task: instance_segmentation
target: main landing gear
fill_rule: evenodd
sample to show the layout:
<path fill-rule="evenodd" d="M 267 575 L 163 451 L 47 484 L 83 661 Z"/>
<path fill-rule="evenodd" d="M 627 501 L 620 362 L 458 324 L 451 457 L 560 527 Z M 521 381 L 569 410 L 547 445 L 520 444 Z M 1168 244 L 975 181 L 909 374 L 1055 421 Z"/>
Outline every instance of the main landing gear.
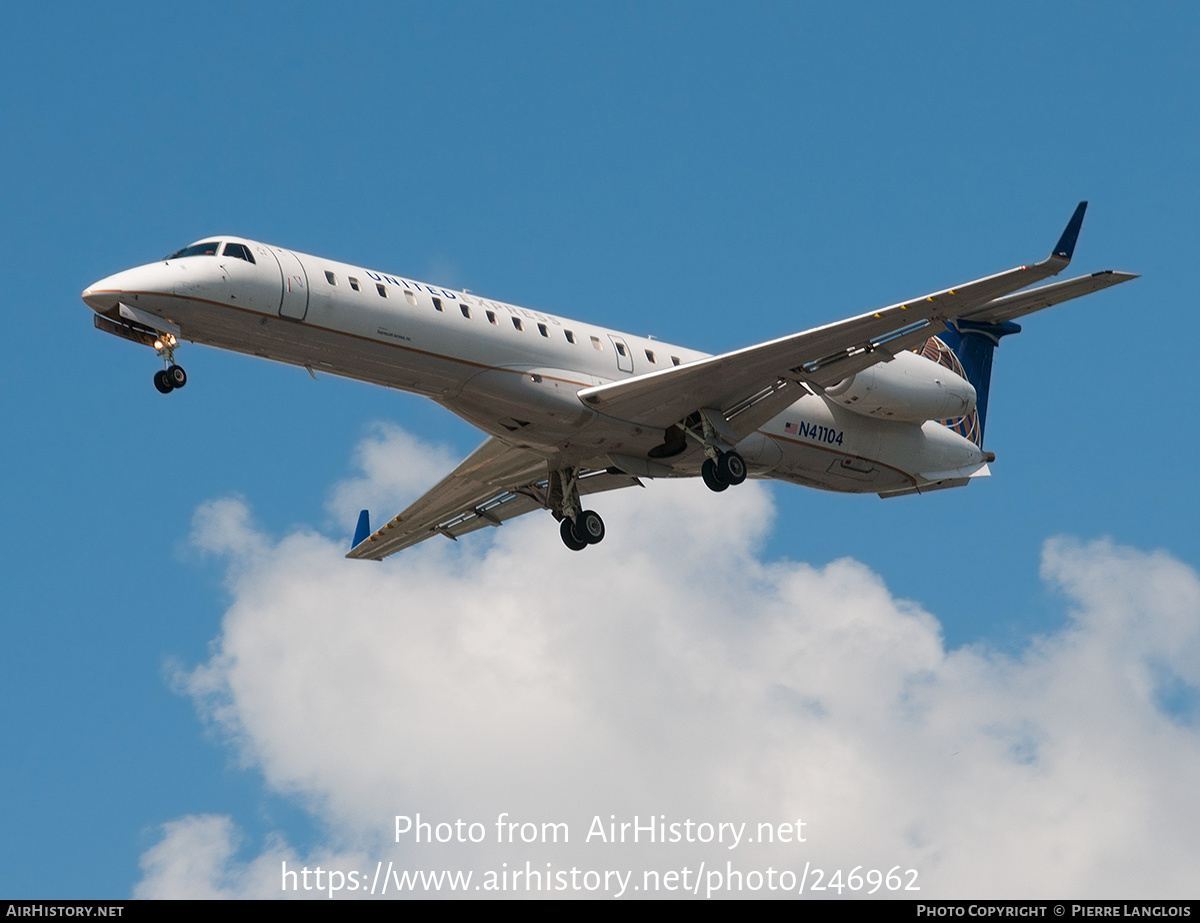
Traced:
<path fill-rule="evenodd" d="M 552 493 L 557 495 L 558 507 L 556 515 L 560 520 L 560 537 L 567 548 L 573 551 L 579 551 L 591 544 L 596 544 L 603 540 L 605 533 L 604 522 L 598 513 L 590 510 L 582 510 L 577 483 L 579 469 L 572 468 L 556 471 L 557 484 L 552 477 Z"/>
<path fill-rule="evenodd" d="M 715 458 L 706 458 L 702 465 L 701 474 L 705 484 L 711 491 L 718 492 L 725 490 L 728 486 L 740 484 L 746 479 L 747 471 L 744 459 L 735 450 L 717 454 Z"/>
<path fill-rule="evenodd" d="M 590 544 L 595 544 L 601 541 L 605 534 L 605 527 L 600 515 L 593 511 L 581 511 L 574 520 L 564 518 L 560 524 L 560 537 L 568 549 L 575 551 L 581 551 Z"/>
<path fill-rule="evenodd" d="M 168 363 L 167 367 L 154 374 L 154 385 L 159 392 L 164 394 L 185 386 L 187 382 L 187 374 L 182 367 L 174 363 L 174 350 L 177 344 L 177 340 L 173 335 L 167 334 L 155 340 L 153 345 L 159 355 Z"/>
<path fill-rule="evenodd" d="M 723 444 L 712 418 L 711 411 L 703 410 L 698 414 L 702 437 L 691 430 L 686 431 L 702 445 L 706 457 L 702 465 L 701 472 L 704 482 L 709 489 L 715 492 L 724 491 L 728 486 L 741 484 L 746 479 L 747 471 L 745 461 L 737 451 L 731 448 L 723 449 Z M 725 445 L 730 445 L 734 438 L 731 431 Z M 720 417 L 718 422 L 724 425 L 724 418 Z"/>

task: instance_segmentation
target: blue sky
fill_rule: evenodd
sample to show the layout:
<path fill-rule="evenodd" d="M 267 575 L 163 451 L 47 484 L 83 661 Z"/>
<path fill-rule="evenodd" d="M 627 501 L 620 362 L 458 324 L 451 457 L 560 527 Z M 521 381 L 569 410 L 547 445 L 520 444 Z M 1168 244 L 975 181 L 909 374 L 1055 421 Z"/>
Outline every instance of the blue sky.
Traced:
<path fill-rule="evenodd" d="M 354 529 L 338 499 L 355 478 L 383 498 L 421 488 L 362 475 L 357 460 L 374 449 L 420 472 L 471 451 L 480 434 L 423 399 L 190 346 L 180 354 L 191 384 L 166 400 L 152 388 L 153 355 L 96 331 L 78 293 L 93 281 L 214 233 L 234 233 L 713 351 L 761 341 L 1044 257 L 1079 199 L 1091 201 L 1072 270 L 1125 269 L 1143 274 L 1136 282 L 1030 317 L 997 353 L 987 430 L 994 477 L 967 489 L 887 502 L 776 485 L 737 501 L 695 493 L 679 509 L 664 490 L 644 502 L 686 516 L 727 523 L 739 559 L 770 576 L 853 559 L 864 584 L 884 586 L 895 620 L 917 610 L 945 655 L 1021 664 L 1104 608 L 1077 574 L 1140 573 L 1191 587 L 1197 566 L 1190 256 L 1197 250 L 1197 13 L 1191 5 L 1060 4 L 970 9 L 951 4 L 865 5 L 847 14 L 823 4 L 388 4 L 98 8 L 72 3 L 14 8 L 2 39 L 9 77 L 0 88 L 0 215 L 10 293 L 7 361 L 0 366 L 6 429 L 0 593 L 6 650 L 0 894 L 11 897 L 116 897 L 172 879 L 144 857 L 172 841 L 161 826 L 197 817 L 228 818 L 242 845 L 223 861 L 253 863 L 281 839 L 300 857 L 353 848 L 377 857 L 364 831 L 399 810 L 390 799 L 345 807 L 349 775 L 301 771 L 303 742 L 271 749 L 281 714 L 256 711 L 237 683 L 237 615 L 255 611 L 249 589 L 284 579 L 290 540 L 322 535 L 334 554 Z M 348 619 L 372 605 L 367 585 L 417 569 L 444 579 L 422 599 L 449 599 L 512 540 L 483 535 L 379 570 L 359 564 L 327 619 Z M 1196 752 L 1196 677 L 1168 655 L 1193 643 L 1196 612 L 1185 608 L 1144 662 L 1164 663 L 1163 713 L 1130 717 L 1129 746 L 1161 718 L 1190 760 Z M 626 498 L 605 509 L 613 552 L 566 564 L 552 542 L 533 546 L 535 581 L 627 579 L 618 511 L 641 517 Z M 394 788 L 455 811 L 454 796 L 421 787 L 437 755 L 418 767 L 392 762 Z M 669 780 L 687 747 L 632 747 L 629 763 Z M 654 623 L 655 574 L 612 607 Z M 686 560 L 723 551 L 699 538 L 670 552 Z M 587 686 L 588 664 L 574 647 L 561 658 Z M 198 677 L 220 675 L 222 713 Z M 564 795 L 553 804 L 588 813 L 588 798 Z M 483 793 L 469 803 L 488 812 L 499 795 Z M 1191 797 L 1160 783 L 1165 803 Z M 258 557 L 234 533 L 272 550 Z M 684 699 L 669 713 L 697 718 Z M 1046 550 L 1061 535 L 1073 552 Z M 669 624 L 688 633 L 687 610 Z"/>

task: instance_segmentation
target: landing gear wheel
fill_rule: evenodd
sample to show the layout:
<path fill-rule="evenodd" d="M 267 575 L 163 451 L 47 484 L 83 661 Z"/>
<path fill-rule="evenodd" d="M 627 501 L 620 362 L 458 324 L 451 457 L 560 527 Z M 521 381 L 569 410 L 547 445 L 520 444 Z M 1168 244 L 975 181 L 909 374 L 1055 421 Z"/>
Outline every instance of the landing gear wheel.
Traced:
<path fill-rule="evenodd" d="M 586 510 L 579 513 L 575 520 L 574 527 L 574 534 L 580 539 L 589 544 L 596 544 L 603 540 L 605 533 L 605 528 L 602 518 L 594 511 Z"/>
<path fill-rule="evenodd" d="M 732 486 L 740 484 L 746 479 L 747 471 L 744 459 L 734 450 L 720 455 L 716 463 L 716 470 L 722 481 Z"/>
<path fill-rule="evenodd" d="M 173 388 L 183 388 L 187 382 L 187 375 L 183 368 L 177 365 L 172 364 L 165 372 Z"/>
<path fill-rule="evenodd" d="M 585 549 L 588 543 L 576 537 L 572 521 L 567 518 L 563 518 L 560 524 L 560 537 L 567 548 L 573 551 L 579 551 Z"/>
<path fill-rule="evenodd" d="M 165 370 L 161 370 L 154 375 L 154 383 L 157 390 L 164 394 L 168 393 L 174 389 L 174 386 Z"/>
<path fill-rule="evenodd" d="M 730 485 L 720 477 L 716 463 L 711 459 L 705 459 L 702 465 L 702 477 L 706 486 L 711 490 L 715 492 L 720 492 L 725 490 Z"/>

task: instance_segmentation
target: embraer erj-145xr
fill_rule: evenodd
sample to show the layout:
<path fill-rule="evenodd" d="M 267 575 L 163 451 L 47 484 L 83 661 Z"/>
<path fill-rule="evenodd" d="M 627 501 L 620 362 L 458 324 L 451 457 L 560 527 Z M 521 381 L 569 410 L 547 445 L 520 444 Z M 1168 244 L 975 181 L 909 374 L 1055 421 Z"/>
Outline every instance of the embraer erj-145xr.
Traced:
<path fill-rule="evenodd" d="M 828 490 L 896 496 L 964 485 L 987 470 L 995 455 L 983 449 L 992 355 L 1001 338 L 1021 330 L 1014 318 L 1135 278 L 1131 273 L 1104 271 L 1021 291 L 1068 266 L 1087 206 L 1081 202 L 1049 257 L 1038 262 L 810 330 L 715 356 L 470 294 L 239 238 L 205 238 L 164 260 L 106 277 L 82 293 L 99 329 L 155 348 L 166 365 L 153 379 L 164 394 L 188 382 L 174 354 L 184 339 L 425 395 L 490 434 L 488 440 L 431 490 L 376 531 L 363 510 L 349 557 L 377 560 L 437 534 L 453 538 L 540 508 L 551 511 L 566 547 L 577 551 L 604 538 L 605 524 L 582 498 L 652 478 L 700 476 L 716 492 L 753 477 L 774 478 Z"/>

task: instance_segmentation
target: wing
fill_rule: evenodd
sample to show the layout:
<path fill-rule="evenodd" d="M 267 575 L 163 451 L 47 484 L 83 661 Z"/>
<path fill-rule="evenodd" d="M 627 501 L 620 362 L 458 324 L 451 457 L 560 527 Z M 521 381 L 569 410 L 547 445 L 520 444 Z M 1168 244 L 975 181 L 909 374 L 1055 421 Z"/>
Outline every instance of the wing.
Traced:
<path fill-rule="evenodd" d="M 489 526 L 499 526 L 505 521 L 536 509 L 549 507 L 549 468 L 546 458 L 528 450 L 510 446 L 493 437 L 477 449 L 445 478 L 394 519 L 356 544 L 345 557 L 378 560 L 437 534 L 456 540 L 461 535 Z M 582 495 L 641 484 L 637 478 L 605 469 L 581 469 L 577 488 Z"/>
<path fill-rule="evenodd" d="M 1014 316 L 1133 277 L 1122 273 L 1098 274 L 1016 295 L 1009 294 L 1058 273 L 1070 263 L 1087 204 L 1080 203 L 1050 256 L 1039 263 L 1014 269 L 839 322 L 783 338 L 638 377 L 581 390 L 578 396 L 589 406 L 609 416 L 647 426 L 667 428 L 699 410 L 715 410 L 729 422 L 726 439 L 742 438 L 801 396 L 809 385 L 821 389 L 916 345 L 944 330 L 947 322 L 962 318 L 985 320 Z"/>

